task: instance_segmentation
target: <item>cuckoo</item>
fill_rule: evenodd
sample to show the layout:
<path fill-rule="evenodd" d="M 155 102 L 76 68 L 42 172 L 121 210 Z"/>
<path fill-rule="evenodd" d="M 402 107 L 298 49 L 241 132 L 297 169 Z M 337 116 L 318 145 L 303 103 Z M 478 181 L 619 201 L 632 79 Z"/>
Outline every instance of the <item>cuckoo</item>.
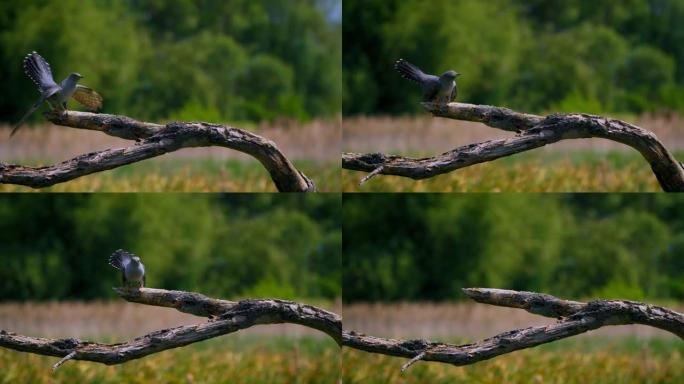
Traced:
<path fill-rule="evenodd" d="M 395 64 L 395 69 L 400 73 L 402 77 L 420 84 L 423 92 L 423 101 L 427 102 L 446 103 L 455 100 L 458 91 L 456 82 L 456 78 L 461 74 L 452 70 L 445 72 L 439 77 L 434 75 L 426 74 L 416 66 L 408 62 L 403 59 L 399 59 Z"/>
<path fill-rule="evenodd" d="M 53 110 L 65 111 L 67 107 L 67 101 L 72 97 L 81 104 L 91 111 L 96 111 L 102 107 L 102 97 L 92 89 L 77 83 L 83 76 L 78 73 L 72 73 L 59 84 L 56 83 L 53 78 L 51 68 L 47 61 L 41 56 L 37 52 L 33 51 L 24 58 L 23 63 L 23 67 L 26 74 L 38 87 L 40 95 L 39 99 L 35 102 L 29 110 L 14 127 L 9 137 L 15 134 L 28 117 L 33 113 L 46 101 Z"/>
<path fill-rule="evenodd" d="M 145 269 L 139 257 L 133 254 L 120 249 L 112 254 L 109 259 L 109 264 L 122 272 L 122 282 L 125 287 L 133 287 L 142 288 L 145 284 Z"/>

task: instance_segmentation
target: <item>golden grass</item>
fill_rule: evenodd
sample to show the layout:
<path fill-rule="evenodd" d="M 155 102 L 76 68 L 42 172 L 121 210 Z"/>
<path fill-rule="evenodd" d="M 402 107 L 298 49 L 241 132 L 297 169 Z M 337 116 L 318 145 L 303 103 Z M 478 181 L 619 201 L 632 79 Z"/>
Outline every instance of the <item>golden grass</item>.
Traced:
<path fill-rule="evenodd" d="M 541 347 L 516 352 L 487 361 L 464 367 L 456 367 L 445 364 L 418 362 L 402 375 L 400 368 L 408 359 L 399 358 L 367 353 L 343 348 L 343 376 L 346 383 L 480 383 L 484 384 L 515 383 L 562 383 L 566 384 L 631 383 L 681 383 L 684 379 L 684 360 L 681 350 L 676 350 L 671 353 L 653 354 L 650 348 L 630 350 L 606 342 L 603 350 L 588 353 L 569 345 L 563 349 L 551 350 Z"/>
<path fill-rule="evenodd" d="M 74 361 L 67 362 L 53 374 L 51 368 L 58 358 L 18 352 L 0 348 L 0 383 L 165 383 L 334 383 L 340 375 L 340 352 L 333 342 L 308 343 L 295 339 L 276 342 L 263 341 L 237 342 L 210 342 L 208 347 L 189 346 L 163 352 L 120 365 L 110 366 L 90 362 Z"/>

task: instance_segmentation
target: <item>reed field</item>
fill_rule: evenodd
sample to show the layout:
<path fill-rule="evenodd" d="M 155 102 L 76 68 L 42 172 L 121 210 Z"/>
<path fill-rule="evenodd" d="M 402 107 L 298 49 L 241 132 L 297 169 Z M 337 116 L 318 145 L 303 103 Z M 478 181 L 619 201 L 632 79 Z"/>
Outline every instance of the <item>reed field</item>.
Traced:
<path fill-rule="evenodd" d="M 110 366 L 92 362 L 70 361 L 53 373 L 51 368 L 58 358 L 18 352 L 0 348 L 0 383 L 121 383 L 148 383 L 154 381 L 163 383 L 334 383 L 338 378 L 340 370 L 340 352 L 335 342 L 325 335 L 305 327 L 289 324 L 254 327 L 232 334 L 152 355 L 120 365 Z M 50 303 L 0 303 L 0 329 L 37 337 L 67 338 L 71 337 L 100 342 L 121 342 L 151 331 L 180 325 L 198 323 L 207 320 L 170 309 L 117 302 L 54 302 Z M 340 311 L 330 303 L 322 303 L 324 307 Z"/>
<path fill-rule="evenodd" d="M 626 146 L 605 139 L 577 139 L 563 141 L 542 148 L 458 170 L 424 180 L 413 180 L 402 177 L 379 175 L 362 185 L 358 183 L 368 173 L 344 170 L 342 174 L 342 184 L 344 192 L 598 192 L 655 192 L 661 190 L 648 164 L 638 152 Z M 419 117 L 365 117 L 345 119 L 343 151 L 348 152 L 365 153 L 378 152 L 415 157 L 425 157 L 434 156 L 464 145 L 495 139 L 512 137 L 512 133 L 491 128 L 481 124 L 423 116 Z M 624 118 L 629 121 L 654 132 L 665 145 L 680 159 L 684 159 L 684 119 L 677 115 L 648 115 L 640 118 Z"/>
<path fill-rule="evenodd" d="M 684 345 L 674 335 L 645 326 L 617 326 L 607 327 L 571 338 L 529 349 L 515 352 L 465 367 L 456 367 L 441 363 L 421 362 L 415 364 L 402 374 L 401 367 L 408 359 L 375 354 L 343 348 L 343 373 L 346 383 L 536 383 L 680 383 L 684 378 Z M 344 315 L 345 328 L 376 336 L 405 339 L 425 339 L 460 344 L 474 342 L 508 330 L 553 323 L 554 319 L 542 318 L 517 309 L 499 308 L 475 303 L 411 303 L 381 304 L 345 304 Z M 671 308 L 682 311 L 682 304 L 668 303 Z"/>

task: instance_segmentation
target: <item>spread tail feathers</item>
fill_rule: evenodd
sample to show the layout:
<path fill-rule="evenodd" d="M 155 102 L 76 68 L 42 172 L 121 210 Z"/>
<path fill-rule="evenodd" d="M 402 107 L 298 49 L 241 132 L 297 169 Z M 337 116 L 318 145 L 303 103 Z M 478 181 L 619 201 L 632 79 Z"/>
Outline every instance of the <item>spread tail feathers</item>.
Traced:
<path fill-rule="evenodd" d="M 116 269 L 123 270 L 125 266 L 130 260 L 133 255 L 132 254 L 121 249 L 117 249 L 110 257 L 109 260 L 109 264 Z"/>
<path fill-rule="evenodd" d="M 35 51 L 26 56 L 23 62 L 23 66 L 26 74 L 40 89 L 42 92 L 56 85 L 54 81 L 49 63 Z"/>
<path fill-rule="evenodd" d="M 425 74 L 418 68 L 414 65 L 408 62 L 403 59 L 399 59 L 395 64 L 395 69 L 400 73 L 403 78 L 420 83 L 424 80 Z"/>

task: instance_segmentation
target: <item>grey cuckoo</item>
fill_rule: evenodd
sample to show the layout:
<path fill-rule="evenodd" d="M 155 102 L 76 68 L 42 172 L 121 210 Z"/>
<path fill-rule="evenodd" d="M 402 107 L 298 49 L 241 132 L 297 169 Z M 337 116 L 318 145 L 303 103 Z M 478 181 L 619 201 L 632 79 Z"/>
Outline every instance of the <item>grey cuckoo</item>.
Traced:
<path fill-rule="evenodd" d="M 93 111 L 100 109 L 102 105 L 102 97 L 92 89 L 76 83 L 83 77 L 77 73 L 72 73 L 59 84 L 54 81 L 50 66 L 44 58 L 34 51 L 26 56 L 23 61 L 23 67 L 26 74 L 38 87 L 40 97 L 32 106 L 29 110 L 14 127 L 9 137 L 15 134 L 27 118 L 41 106 L 43 102 L 47 101 L 51 108 L 62 111 L 67 109 L 67 101 L 72 97 L 87 108 Z"/>
<path fill-rule="evenodd" d="M 109 259 L 109 264 L 122 272 L 122 282 L 125 287 L 132 287 L 142 288 L 145 284 L 145 269 L 139 257 L 133 254 L 120 249 L 112 254 Z"/>
<path fill-rule="evenodd" d="M 400 73 L 402 77 L 420 84 L 423 92 L 423 101 L 428 102 L 447 103 L 454 100 L 457 96 L 458 88 L 457 89 L 456 79 L 460 74 L 452 70 L 445 72 L 439 77 L 434 75 L 426 74 L 416 66 L 408 62 L 403 59 L 399 59 L 395 64 L 395 69 Z"/>

